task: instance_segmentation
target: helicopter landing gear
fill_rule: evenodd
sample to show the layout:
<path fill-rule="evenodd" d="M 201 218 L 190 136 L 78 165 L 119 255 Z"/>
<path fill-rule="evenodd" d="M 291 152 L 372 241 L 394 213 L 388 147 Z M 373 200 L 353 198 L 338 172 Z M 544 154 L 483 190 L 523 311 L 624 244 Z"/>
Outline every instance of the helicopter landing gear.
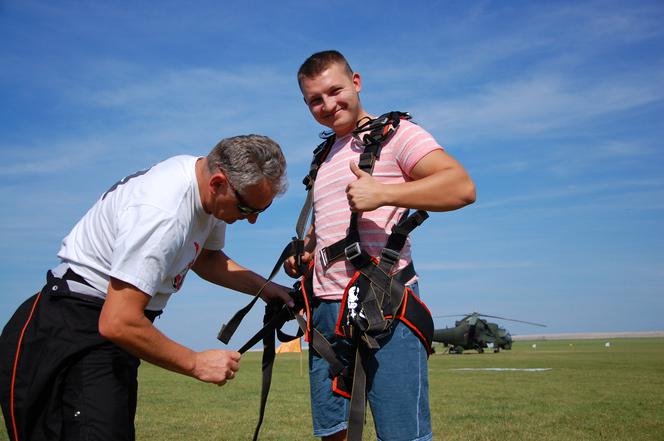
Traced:
<path fill-rule="evenodd" d="M 464 350 L 464 348 L 460 346 L 451 346 L 449 350 L 449 353 L 452 354 L 462 354 Z"/>

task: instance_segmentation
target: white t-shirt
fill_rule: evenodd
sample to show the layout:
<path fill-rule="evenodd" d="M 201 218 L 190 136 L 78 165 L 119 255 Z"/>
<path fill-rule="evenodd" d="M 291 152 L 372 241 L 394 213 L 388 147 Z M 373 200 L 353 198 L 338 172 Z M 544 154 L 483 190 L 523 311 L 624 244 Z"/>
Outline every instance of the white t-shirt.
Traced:
<path fill-rule="evenodd" d="M 146 309 L 151 310 L 162 310 L 171 295 L 180 289 L 187 273 L 203 248 L 217 250 L 223 248 L 226 223 L 205 212 L 202 205 L 195 171 L 196 157 L 183 155 L 170 158 L 146 170 L 138 172 L 123 179 L 110 188 L 76 225 L 63 241 L 58 257 L 76 273 L 84 278 L 93 288 L 87 294 L 105 297 L 111 277 L 127 282 L 152 297 Z"/>

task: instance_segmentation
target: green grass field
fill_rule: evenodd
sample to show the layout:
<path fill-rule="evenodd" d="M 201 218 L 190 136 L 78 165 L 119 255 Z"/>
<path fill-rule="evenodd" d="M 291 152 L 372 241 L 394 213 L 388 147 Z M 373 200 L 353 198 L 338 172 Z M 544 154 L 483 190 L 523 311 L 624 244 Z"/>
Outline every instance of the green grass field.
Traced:
<path fill-rule="evenodd" d="M 516 342 L 512 351 L 478 354 L 470 351 L 460 355 L 444 355 L 441 350 L 430 358 L 430 395 L 435 439 L 456 440 L 664 440 L 664 338 L 645 338 L 641 339 L 612 339 L 608 349 L 602 340 Z M 250 440 L 257 417 L 260 386 L 260 353 L 249 353 L 243 357 L 241 371 L 236 379 L 221 388 L 168 372 L 144 363 L 140 370 L 140 395 L 136 425 L 138 440 Z M 308 392 L 306 352 L 300 365 L 300 354 L 281 354 L 277 356 L 270 398 L 260 440 L 312 440 Z M 454 370 L 476 368 L 551 368 L 547 371 L 504 371 Z M 370 415 L 363 439 L 375 439 Z M 7 434 L 1 433 L 0 440 L 7 440 Z"/>

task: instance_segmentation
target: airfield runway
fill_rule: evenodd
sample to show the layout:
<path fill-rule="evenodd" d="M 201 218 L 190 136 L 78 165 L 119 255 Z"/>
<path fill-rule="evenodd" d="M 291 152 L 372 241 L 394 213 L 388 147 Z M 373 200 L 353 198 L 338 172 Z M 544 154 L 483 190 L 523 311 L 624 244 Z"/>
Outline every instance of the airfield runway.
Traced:
<path fill-rule="evenodd" d="M 541 334 L 513 335 L 512 337 L 514 341 L 545 340 L 558 340 L 597 339 L 620 338 L 639 338 L 660 337 L 664 337 L 664 331 L 647 331 L 645 332 L 610 332 L 576 333 Z"/>

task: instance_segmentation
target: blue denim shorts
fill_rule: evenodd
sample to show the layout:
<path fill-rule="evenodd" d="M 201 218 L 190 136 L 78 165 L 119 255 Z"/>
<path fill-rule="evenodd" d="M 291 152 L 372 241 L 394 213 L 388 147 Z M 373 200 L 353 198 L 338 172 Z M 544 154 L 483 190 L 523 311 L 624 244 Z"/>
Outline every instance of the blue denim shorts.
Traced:
<path fill-rule="evenodd" d="M 381 348 L 374 352 L 367 368 L 368 398 L 374 420 L 377 436 L 380 441 L 400 440 L 427 441 L 432 439 L 429 399 L 427 354 L 419 338 L 399 320 L 389 334 L 379 340 Z M 313 421 L 313 434 L 317 437 L 329 436 L 347 428 L 349 400 L 333 393 L 328 363 L 310 348 L 309 355 L 311 404 Z M 313 324 L 339 351 L 342 355 L 354 352 L 346 339 L 338 338 L 334 333 L 341 302 L 323 301 L 313 310 Z M 417 293 L 416 283 L 412 288 Z"/>

